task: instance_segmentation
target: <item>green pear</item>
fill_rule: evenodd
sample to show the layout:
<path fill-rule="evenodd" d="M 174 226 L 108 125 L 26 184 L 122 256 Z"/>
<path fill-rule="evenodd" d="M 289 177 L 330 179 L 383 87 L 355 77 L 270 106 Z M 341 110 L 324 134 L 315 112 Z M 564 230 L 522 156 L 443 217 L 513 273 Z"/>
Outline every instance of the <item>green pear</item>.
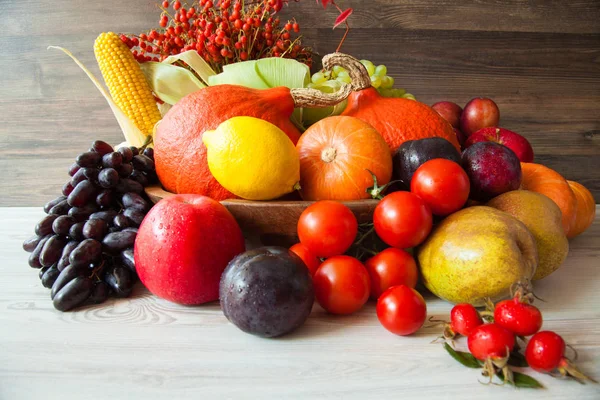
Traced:
<path fill-rule="evenodd" d="M 539 258 L 539 263 L 532 280 L 539 280 L 549 275 L 560 267 L 566 258 L 569 250 L 569 244 L 562 223 L 562 213 L 558 206 L 547 196 L 535 192 L 523 190 L 517 190 L 502 194 L 491 200 L 487 205 L 508 213 L 524 223 L 533 235 L 535 239 Z"/>
<path fill-rule="evenodd" d="M 518 283 L 527 283 L 534 275 L 538 261 L 535 239 L 524 224 L 509 214 L 487 206 L 474 206 L 459 211 L 445 218 L 433 231 L 428 238 L 417 250 L 417 257 L 423 283 L 436 296 L 453 303 L 470 303 L 476 306 L 482 306 L 487 298 L 495 301 L 509 296 L 511 288 Z"/>

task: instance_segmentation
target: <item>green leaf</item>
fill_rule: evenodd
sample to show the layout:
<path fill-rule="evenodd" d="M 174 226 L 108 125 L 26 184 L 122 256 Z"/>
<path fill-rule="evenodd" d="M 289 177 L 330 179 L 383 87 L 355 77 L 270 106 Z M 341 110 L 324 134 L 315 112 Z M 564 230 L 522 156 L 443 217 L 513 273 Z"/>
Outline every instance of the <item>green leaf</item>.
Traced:
<path fill-rule="evenodd" d="M 72 59 L 85 73 L 105 99 L 109 105 L 124 135 L 127 145 L 139 147 L 145 143 L 147 137 L 135 124 L 116 104 L 109 93 L 100 82 L 83 63 L 82 63 L 67 49 L 57 46 L 49 46 L 48 49 L 56 49 L 60 50 Z"/>
<path fill-rule="evenodd" d="M 145 62 L 140 65 L 143 72 L 153 92 L 163 101 L 172 105 L 176 104 L 179 100 L 187 95 L 205 87 L 205 86 L 191 71 L 185 68 L 162 62 Z"/>
<path fill-rule="evenodd" d="M 513 351 L 510 355 L 508 362 L 509 365 L 517 367 L 527 367 L 529 366 L 526 360 L 524 355 L 516 351 Z"/>
<path fill-rule="evenodd" d="M 544 387 L 540 382 L 530 376 L 516 371 L 512 371 L 513 377 L 513 382 L 507 382 L 518 388 L 526 388 L 543 389 Z M 504 375 L 502 370 L 498 370 L 497 375 L 500 379 L 504 381 Z"/>
<path fill-rule="evenodd" d="M 478 360 L 472 355 L 470 353 L 457 351 L 452 348 L 448 343 L 444 343 L 444 347 L 446 350 L 452 357 L 463 365 L 470 368 L 480 368 L 481 366 Z"/>
<path fill-rule="evenodd" d="M 258 73 L 256 67 L 257 60 L 248 61 L 225 65 L 222 73 L 208 77 L 208 82 L 209 86 L 213 86 L 217 85 L 226 84 L 238 85 L 256 89 L 266 89 L 270 88 L 267 83 Z"/>

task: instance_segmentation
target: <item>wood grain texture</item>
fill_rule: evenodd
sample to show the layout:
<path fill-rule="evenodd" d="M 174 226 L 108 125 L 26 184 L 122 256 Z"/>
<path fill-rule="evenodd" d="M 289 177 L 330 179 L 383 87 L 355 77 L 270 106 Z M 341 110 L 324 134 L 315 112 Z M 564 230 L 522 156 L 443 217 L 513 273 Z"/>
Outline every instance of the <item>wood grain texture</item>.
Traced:
<path fill-rule="evenodd" d="M 353 28 L 343 50 L 356 56 L 385 64 L 397 83 L 428 104 L 445 99 L 464 104 L 474 96 L 487 96 L 494 99 L 501 108 L 501 125 L 523 134 L 532 142 L 538 161 L 589 187 L 598 203 L 600 196 L 600 4 L 597 0 L 566 1 L 520 0 L 445 0 L 433 2 L 425 0 L 339 0 L 342 7 L 354 7 L 355 13 L 350 20 Z M 97 137 L 118 144 L 122 139 L 118 126 L 105 101 L 75 64 L 60 52 L 45 50 L 48 45 L 66 46 L 99 76 L 92 50 L 93 41 L 100 31 L 140 32 L 156 26 L 159 13 L 155 0 L 85 2 L 70 0 L 59 1 L 1 1 L 0 60 L 0 186 L 8 189 L 0 199 L 0 206 L 40 205 L 59 192 L 71 160 Z M 283 16 L 296 16 L 306 41 L 322 54 L 334 50 L 343 30 L 330 30 L 335 14 L 333 10 L 324 11 L 312 1 L 305 0 L 285 6 Z"/>
<path fill-rule="evenodd" d="M 39 208 L 0 208 L 0 251 L 3 256 L 3 267 L 0 271 L 0 398 L 9 400 L 32 399 L 165 399 L 203 398 L 268 399 L 354 399 L 377 398 L 426 399 L 434 398 L 487 399 L 594 399 L 600 398 L 600 386 L 582 385 L 527 371 L 548 388 L 542 392 L 481 385 L 478 372 L 459 365 L 437 344 L 430 343 L 440 332 L 440 328 L 428 323 L 415 336 L 399 337 L 386 332 L 378 323 L 373 302 L 355 314 L 343 318 L 329 315 L 316 305 L 306 324 L 291 335 L 276 339 L 261 339 L 241 332 L 226 320 L 217 303 L 194 307 L 179 306 L 157 298 L 138 285 L 131 297 L 66 313 L 54 310 L 47 291 L 39 282 L 36 271 L 27 266 L 27 256 L 20 243 L 32 233 L 34 225 L 43 214 Z M 593 377 L 600 378 L 600 285 L 597 272 L 600 255 L 600 222 L 598 218 L 591 229 L 571 242 L 571 251 L 565 264 L 553 275 L 535 284 L 536 294 L 547 301 L 535 303 L 544 314 L 544 329 L 557 330 L 579 353 L 578 365 Z M 426 294 L 428 314 L 436 319 L 447 319 L 451 305 Z M 466 344 L 462 338 L 456 344 L 464 350 Z"/>

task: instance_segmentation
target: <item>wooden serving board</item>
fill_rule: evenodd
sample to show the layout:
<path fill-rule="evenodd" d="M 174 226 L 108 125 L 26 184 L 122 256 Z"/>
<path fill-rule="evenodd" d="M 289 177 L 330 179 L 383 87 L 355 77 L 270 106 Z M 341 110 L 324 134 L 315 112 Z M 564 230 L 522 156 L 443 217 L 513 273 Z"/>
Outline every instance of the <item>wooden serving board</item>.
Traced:
<path fill-rule="evenodd" d="M 289 246 L 297 241 L 297 222 L 302 213 L 313 201 L 260 201 L 238 200 L 225 200 L 221 202 L 234 216 L 247 237 L 252 236 L 258 236 L 264 245 L 282 245 Z M 378 200 L 357 200 L 343 202 L 355 215 L 359 224 L 372 222 L 373 212 Z M 176 195 L 164 190 L 160 185 L 146 187 L 146 192 L 151 200 L 155 203 L 167 197 Z"/>

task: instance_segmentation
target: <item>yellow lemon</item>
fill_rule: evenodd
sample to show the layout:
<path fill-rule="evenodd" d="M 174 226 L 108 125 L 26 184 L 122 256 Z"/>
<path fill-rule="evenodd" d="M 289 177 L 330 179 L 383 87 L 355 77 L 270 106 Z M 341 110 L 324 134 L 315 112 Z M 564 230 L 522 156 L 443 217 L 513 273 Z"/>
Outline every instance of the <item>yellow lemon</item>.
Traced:
<path fill-rule="evenodd" d="M 232 193 L 242 198 L 252 200 L 270 200 L 299 189 L 300 170 L 299 157 L 294 145 L 284 132 L 276 126 L 264 120 L 251 117 L 234 117 L 222 123 L 214 131 L 206 131 L 203 136 L 203 141 L 207 148 L 207 159 L 210 172 L 220 184 Z"/>

